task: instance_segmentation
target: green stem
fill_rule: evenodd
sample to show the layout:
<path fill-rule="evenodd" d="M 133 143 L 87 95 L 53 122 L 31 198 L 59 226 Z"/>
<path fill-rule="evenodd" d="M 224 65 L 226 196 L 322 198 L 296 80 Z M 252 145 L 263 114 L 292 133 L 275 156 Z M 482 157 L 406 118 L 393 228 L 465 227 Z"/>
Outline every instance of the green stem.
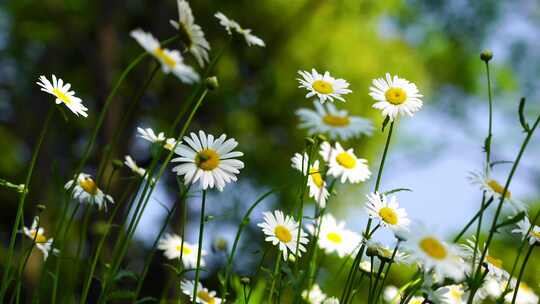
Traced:
<path fill-rule="evenodd" d="M 239 241 L 242 232 L 245 226 L 249 224 L 249 219 L 251 214 L 255 207 L 267 197 L 279 189 L 273 189 L 268 191 L 259 197 L 255 201 L 246 212 L 238 228 L 232 248 L 231 252 L 228 257 L 225 274 L 225 278 L 222 287 L 222 298 L 225 299 L 227 295 L 228 284 L 232 270 L 233 261 Z"/>
<path fill-rule="evenodd" d="M 394 249 L 390 260 L 388 263 L 388 265 L 386 271 L 382 280 L 381 286 L 378 292 L 377 293 L 375 300 L 375 303 L 378 303 L 378 301 L 385 285 L 386 280 L 389 275 L 391 267 L 394 263 L 394 261 L 396 254 L 397 254 L 400 243 L 400 241 L 399 239 Z"/>
<path fill-rule="evenodd" d="M 535 130 L 540 122 L 540 114 L 536 120 L 532 128 L 528 131 L 524 141 L 522 144 L 508 176 L 502 193 L 500 197 L 499 201 L 485 245 L 480 259 L 476 271 L 475 276 L 478 276 L 480 274 L 481 266 L 484 260 L 491 242 L 496 230 L 498 218 L 500 215 L 505 198 L 508 192 L 509 187 L 516 170 L 527 146 Z M 470 293 L 468 302 L 472 302 L 472 300 L 478 288 L 473 288 Z"/>
<path fill-rule="evenodd" d="M 479 217 L 492 203 L 494 201 L 492 197 L 485 203 L 484 207 L 479 210 L 464 227 L 458 234 L 454 239 L 453 242 L 455 243 L 459 242 L 459 241 L 467 231 L 474 223 Z"/>
<path fill-rule="evenodd" d="M 488 94 L 489 107 L 488 126 L 488 138 L 486 147 L 486 167 L 487 165 L 486 171 L 488 167 L 489 168 L 491 160 L 490 161 L 491 150 L 492 128 L 492 94 L 491 83 L 489 65 L 488 61 L 485 61 L 486 71 L 487 76 Z"/>
<path fill-rule="evenodd" d="M 520 287 L 520 283 L 524 273 L 526 266 L 535 246 L 534 244 L 530 246 L 529 245 L 529 250 L 527 252 L 520 270 L 514 290 L 511 304 L 514 304 L 516 300 L 518 292 Z"/>
<path fill-rule="evenodd" d="M 363 255 L 365 248 L 365 243 L 362 243 L 361 247 L 353 262 L 353 264 L 350 270 L 341 298 L 340 303 L 345 304 L 347 303 L 352 288 L 352 284 L 355 280 L 357 269 Z M 394 125 L 395 121 L 392 121 L 390 125 L 381 160 L 377 176 L 375 185 L 374 192 L 378 192 L 379 190 L 381 180 L 385 162 L 388 152 L 390 141 L 393 133 Z M 366 241 L 369 240 L 372 233 L 370 230 L 372 222 L 372 218 L 369 218 L 364 233 L 365 238 L 366 236 Z"/>
<path fill-rule="evenodd" d="M 278 276 L 280 276 L 280 267 L 281 263 L 282 255 L 279 249 L 277 251 L 277 255 L 275 263 L 274 271 L 273 272 L 272 281 L 270 289 L 269 298 L 269 302 L 267 303 L 272 303 L 275 287 Z"/>
<path fill-rule="evenodd" d="M 195 282 L 194 286 L 192 302 L 196 304 L 197 296 L 197 289 L 199 284 L 200 268 L 201 255 L 202 251 L 203 241 L 203 236 L 205 220 L 205 216 L 206 194 L 206 190 L 203 190 L 202 195 L 202 201 L 199 232 L 197 260 L 195 272 Z"/>
<path fill-rule="evenodd" d="M 24 186 L 19 198 L 17 212 L 14 224 L 12 229 L 5 266 L 0 292 L 0 303 L 4 303 L 5 294 L 10 283 L 8 279 L 10 276 L 11 265 L 13 256 L 16 238 L 18 232 L 18 228 L 21 222 L 24 211 L 24 206 L 29 189 L 29 185 L 31 181 L 39 153 L 54 112 L 54 106 L 50 105 L 49 109 L 46 117 L 39 137 L 33 152 L 29 168 L 25 180 Z"/>
<path fill-rule="evenodd" d="M 17 276 L 16 299 L 16 303 L 18 304 L 20 299 L 20 291 L 21 287 L 22 275 L 25 269 L 30 256 L 35 245 L 38 234 L 37 232 L 39 229 L 40 225 L 40 221 L 39 217 L 38 217 L 36 229 L 36 232 L 32 240 L 30 247 L 28 248 L 26 253 L 22 264 L 20 265 Z"/>
<path fill-rule="evenodd" d="M 177 208 L 178 204 L 174 204 L 174 205 L 168 213 L 166 218 L 157 236 L 145 261 L 143 271 L 139 277 L 134 298 L 136 300 L 141 290 L 146 276 L 148 272 L 154 255 L 157 250 L 157 246 L 161 237 L 165 231 Z M 179 198 L 179 202 L 186 206 L 187 204 L 185 198 L 189 192 L 191 187 L 191 183 L 188 186 Z M 182 238 L 182 248 L 183 244 L 184 239 Z M 181 255 L 183 251 L 181 247 Z M 183 259 L 180 257 L 180 261 Z"/>

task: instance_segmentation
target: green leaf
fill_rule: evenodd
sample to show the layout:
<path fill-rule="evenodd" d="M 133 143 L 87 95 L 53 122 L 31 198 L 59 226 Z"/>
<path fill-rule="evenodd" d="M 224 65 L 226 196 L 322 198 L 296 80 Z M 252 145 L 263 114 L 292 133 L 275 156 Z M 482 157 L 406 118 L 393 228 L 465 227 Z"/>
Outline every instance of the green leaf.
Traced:
<path fill-rule="evenodd" d="M 509 218 L 496 226 L 496 230 L 505 226 L 513 225 L 525 218 L 526 214 L 527 213 L 523 211 L 521 212 L 520 212 L 514 216 Z"/>
<path fill-rule="evenodd" d="M 485 138 L 484 142 L 484 146 L 483 148 L 484 152 L 488 152 L 489 149 L 490 151 L 491 143 L 491 134 L 490 134 Z"/>
<path fill-rule="evenodd" d="M 151 297 L 147 297 L 140 299 L 133 303 L 136 304 L 151 303 L 155 303 L 159 302 L 159 300 L 155 298 Z"/>
<path fill-rule="evenodd" d="M 412 192 L 412 190 L 408 188 L 398 188 L 390 190 L 382 193 L 385 195 L 388 195 L 394 193 L 402 191 Z"/>
<path fill-rule="evenodd" d="M 109 300 L 129 300 L 133 299 L 136 295 L 134 291 L 124 290 L 116 290 L 118 291 L 114 291 L 107 297 L 108 299 Z"/>
<path fill-rule="evenodd" d="M 502 160 L 500 161 L 494 161 L 490 163 L 490 168 L 492 168 L 497 165 L 502 164 L 511 164 L 514 162 L 512 161 L 508 161 Z"/>
<path fill-rule="evenodd" d="M 529 125 L 526 120 L 524 113 L 525 104 L 526 100 L 523 96 L 520 100 L 519 107 L 519 112 L 518 110 L 520 123 L 523 128 L 525 132 L 530 132 L 530 128 Z"/>
<path fill-rule="evenodd" d="M 138 279 L 138 275 L 133 272 L 126 270 L 121 270 L 114 276 L 113 280 L 114 282 L 118 282 L 125 278 L 129 278 L 134 280 L 135 281 L 139 280 Z"/>

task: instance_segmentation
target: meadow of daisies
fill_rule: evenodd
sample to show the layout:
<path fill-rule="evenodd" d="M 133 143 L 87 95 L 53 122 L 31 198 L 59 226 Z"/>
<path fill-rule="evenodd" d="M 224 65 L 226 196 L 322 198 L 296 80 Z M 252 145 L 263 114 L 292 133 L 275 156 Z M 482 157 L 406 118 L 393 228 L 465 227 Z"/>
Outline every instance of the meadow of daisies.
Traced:
<path fill-rule="evenodd" d="M 422 84 L 390 73 L 377 77 L 364 87 L 353 87 L 344 79 L 331 73 L 331 66 L 300 70 L 289 78 L 305 96 L 306 108 L 296 109 L 299 130 L 306 133 L 301 149 L 281 166 L 290 172 L 291 179 L 283 185 L 273 185 L 242 209 L 243 218 L 236 223 L 234 241 L 229 244 L 216 244 L 217 249 L 205 246 L 212 237 L 205 226 L 221 215 L 207 213 L 207 195 L 224 195 L 224 190 L 242 178 L 242 170 L 250 164 L 243 161 L 243 144 L 226 135 L 192 128 L 199 109 L 204 108 L 206 96 L 220 90 L 219 76 L 213 73 L 225 46 L 213 46 L 208 42 L 187 1 L 177 0 L 179 15 L 169 22 L 176 34 L 163 40 L 139 27 L 128 33 L 143 50 L 120 74 L 100 111 L 92 113 L 77 95 L 77 84 L 45 70 L 35 86 L 51 106 L 44 116 L 23 183 L 5 177 L 0 180 L 0 186 L 18 194 L 17 213 L 11 215 L 13 224 L 6 241 L 1 266 L 0 303 L 383 303 L 538 303 L 539 298 L 523 278 L 534 259 L 540 241 L 539 212 L 513 196 L 510 186 L 540 120 L 529 121 L 525 114 L 528 110 L 524 98 L 519 102 L 514 123 L 521 125 L 523 140 L 515 159 L 505 162 L 508 176 L 500 181 L 492 177 L 492 168 L 503 163 L 492 159 L 492 116 L 493 106 L 489 63 L 493 56 L 489 51 L 482 52 L 480 59 L 485 65 L 487 87 L 485 113 L 489 118 L 485 137 L 477 139 L 483 144 L 485 158 L 480 171 L 469 173 L 470 182 L 478 187 L 480 200 L 466 227 L 454 227 L 459 233 L 452 239 L 443 238 L 429 221 L 419 222 L 410 218 L 405 207 L 400 204 L 400 196 L 407 188 L 387 189 L 383 175 L 387 157 L 392 151 L 393 136 L 401 120 L 410 119 L 429 101 L 422 95 Z M 110 106 L 126 77 L 144 60 L 157 64 L 136 96 L 141 97 L 158 72 L 190 86 L 191 94 L 181 104 L 168 130 L 157 130 L 146 124 L 133 130 L 137 137 L 149 143 L 150 164 L 143 166 L 137 163 L 138 155 L 125 155 L 122 160 L 114 159 L 114 148 L 105 150 L 94 167 L 89 162 Z M 39 152 L 50 133 L 61 132 L 50 127 L 53 119 L 83 120 L 90 116 L 98 117 L 86 142 L 81 157 L 61 184 L 65 203 L 59 220 L 46 225 L 40 220 L 48 215 L 46 203 L 29 210 L 26 197 L 45 180 L 33 174 L 36 165 L 44 156 Z M 152 196 L 165 176 L 177 180 L 177 199 L 158 226 L 159 233 L 136 265 L 129 261 L 135 234 L 145 213 L 157 203 Z M 369 180 L 374 181 L 374 187 L 355 200 L 365 208 L 368 223 L 359 231 L 329 211 L 343 184 L 361 186 Z M 229 43 L 242 43 L 246 49 L 265 46 L 264 40 L 223 13 L 217 11 L 214 16 Z M 382 124 L 376 125 L 369 119 L 353 115 L 341 108 L 351 94 L 365 94 L 380 113 Z M 284 189 L 293 189 L 297 195 L 286 210 L 270 209 L 262 212 L 259 223 L 250 221 L 261 203 Z M 250 269 L 238 271 L 244 263 L 243 233 L 250 224 L 256 227 L 261 246 L 256 252 L 250 252 L 258 262 Z M 520 242 L 510 265 L 503 263 L 491 246 L 501 235 L 513 237 Z M 351 148 L 351 140 L 368 140 L 372 135 L 383 138 L 375 163 L 368 162 L 361 152 Z M 151 281 L 151 272 L 156 261 L 170 274 L 158 294 L 150 295 L 141 292 Z M 24 276 L 30 258 L 40 254 L 39 285 L 29 286 Z M 181 226 L 173 225 L 174 216 L 181 214 L 185 217 L 188 202 L 200 206 L 200 217 L 180 220 Z M 206 276 L 208 259 L 217 254 L 225 255 L 212 281 Z M 323 285 L 324 262 L 330 257 L 338 270 L 336 280 L 326 278 Z M 110 193 L 111 181 L 121 175 L 128 175 L 122 192 Z M 391 276 L 406 271 L 408 279 L 396 286 Z M 391 233 L 392 239 L 385 243 L 375 241 L 379 233 Z M 96 234 L 90 219 L 97 216 L 104 220 Z M 81 226 L 79 238 L 72 239 L 70 231 Z M 195 242 L 187 241 L 186 233 L 198 235 Z M 184 58 L 194 59 L 195 65 L 189 66 Z M 114 246 L 109 249 L 104 243 L 113 241 Z M 196 225 L 185 225 L 188 220 Z"/>

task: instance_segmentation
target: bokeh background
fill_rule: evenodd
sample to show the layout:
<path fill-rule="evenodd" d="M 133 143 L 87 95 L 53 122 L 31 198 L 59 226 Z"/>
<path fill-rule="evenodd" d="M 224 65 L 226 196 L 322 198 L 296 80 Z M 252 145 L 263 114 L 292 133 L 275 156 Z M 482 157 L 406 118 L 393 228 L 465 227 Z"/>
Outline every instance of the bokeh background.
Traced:
<path fill-rule="evenodd" d="M 482 145 L 487 129 L 487 93 L 484 64 L 478 58 L 483 48 L 493 49 L 492 74 L 495 99 L 493 153 L 494 160 L 513 160 L 522 139 L 517 113 L 518 100 L 522 95 L 528 98 L 527 114 L 531 117 L 539 112 L 540 34 L 540 4 L 535 0 L 512 1 L 433 1 L 399 0 L 369 1 L 347 0 L 323 1 L 311 0 L 220 1 L 199 0 L 190 2 L 197 22 L 203 27 L 214 54 L 226 45 L 227 35 L 212 15 L 220 10 L 265 40 L 267 48 L 248 47 L 235 37 L 216 67 L 221 87 L 208 96 L 190 130 L 202 129 L 217 135 L 224 133 L 237 139 L 246 164 L 237 184 L 228 186 L 223 193 L 212 192 L 209 197 L 209 213 L 216 217 L 207 227 L 205 248 L 210 251 L 208 271 L 203 274 L 205 285 L 217 286 L 216 271 L 223 267 L 224 253 L 211 249 L 218 240 L 226 240 L 230 246 L 240 218 L 257 196 L 268 189 L 297 181 L 299 177 L 290 167 L 290 156 L 304 147 L 305 132 L 297 128 L 298 119 L 293 112 L 300 107 L 313 107 L 295 81 L 298 70 L 318 69 L 349 80 L 353 92 L 339 107 L 371 119 L 378 128 L 382 120 L 367 94 L 371 79 L 390 72 L 415 82 L 425 96 L 425 106 L 414 118 L 400 119 L 391 147 L 382 183 L 384 190 L 405 187 L 414 191 L 398 193 L 399 198 L 411 217 L 433 227 L 449 238 L 461 228 L 478 208 L 481 194 L 466 178 L 468 172 L 482 169 Z M 68 114 L 69 122 L 56 115 L 38 161 L 25 211 L 25 223 L 29 224 L 38 204 L 45 204 L 43 223 L 52 227 L 61 213 L 58 197 L 81 155 L 105 98 L 122 70 L 142 50 L 129 35 L 130 30 L 141 27 L 163 40 L 176 34 L 167 20 L 177 18 L 176 1 L 48 0 L 9 0 L 0 3 L 0 177 L 19 183 L 23 181 L 32 149 L 51 101 L 35 84 L 39 75 L 55 74 L 70 82 L 90 110 L 88 119 L 76 119 Z M 114 157 L 118 159 L 129 153 L 143 166 L 150 163 L 149 145 L 135 136 L 136 126 L 166 130 L 191 91 L 191 87 L 181 84 L 174 76 L 158 73 L 118 142 Z M 176 181 L 170 172 L 159 185 L 139 228 L 124 267 L 137 272 L 161 225 L 166 210 L 160 205 L 170 206 L 177 202 Z M 296 203 L 296 190 L 289 189 L 271 197 L 255 210 L 251 224 L 242 239 L 236 270 L 241 275 L 253 275 L 264 245 L 262 234 L 255 225 L 261 218 L 260 212 L 277 208 L 292 211 Z M 93 174 L 137 87 L 141 86 L 154 64 L 148 59 L 130 75 L 112 105 L 86 171 Z M 528 149 L 511 187 L 512 196 L 528 202 L 531 211 L 538 208 L 540 173 L 538 162 L 540 140 L 535 137 Z M 373 186 L 373 180 L 361 185 L 337 187 L 338 197 L 329 202 L 331 211 L 358 232 L 365 224 L 364 198 Z M 5 258 L 5 251 L 17 206 L 17 193 L 4 188 L 0 190 L 0 258 Z M 346 142 L 368 160 L 373 173 L 377 170 L 384 137 L 379 131 L 371 137 L 364 137 Z M 155 259 L 143 294 L 159 297 L 171 273 L 162 265 L 165 261 L 160 253 Z M 337 295 L 343 275 L 335 277 L 342 262 L 334 257 L 326 257 L 319 281 L 326 292 Z M 498 235 L 493 252 L 511 266 L 518 238 L 506 232 Z M 197 197 L 189 200 L 187 241 L 196 242 L 200 202 Z M 532 259 L 525 280 L 539 293 L 540 267 L 538 252 Z M 39 281 L 40 256 L 34 255 L 25 274 L 29 286 L 36 286 Z M 130 172 L 125 169 L 112 185 L 111 194 L 116 196 L 123 191 Z M 407 270 L 396 267 L 390 283 L 399 284 L 406 280 Z M 494 176 L 505 179 L 509 165 L 498 165 Z M 169 231 L 178 231 L 180 214 L 171 226 Z M 95 214 L 91 222 L 98 223 L 106 216 Z M 391 236 L 382 234 L 378 239 L 390 243 Z M 87 246 L 92 248 L 95 237 L 90 233 Z M 314 209 L 311 202 L 306 212 Z"/>

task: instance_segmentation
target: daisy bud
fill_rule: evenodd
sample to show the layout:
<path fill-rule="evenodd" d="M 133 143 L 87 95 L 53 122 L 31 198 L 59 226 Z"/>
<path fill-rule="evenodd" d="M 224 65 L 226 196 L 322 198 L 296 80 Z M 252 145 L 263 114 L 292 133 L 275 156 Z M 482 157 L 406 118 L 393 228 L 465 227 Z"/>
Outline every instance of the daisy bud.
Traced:
<path fill-rule="evenodd" d="M 210 77 L 206 78 L 205 83 L 208 90 L 214 90 L 218 88 L 219 87 L 219 83 L 217 77 L 215 76 Z"/>
<path fill-rule="evenodd" d="M 318 134 L 317 137 L 317 139 L 321 142 L 329 141 L 328 140 L 326 136 L 322 134 Z"/>
<path fill-rule="evenodd" d="M 250 278 L 248 277 L 242 277 L 240 280 L 240 282 L 244 285 L 249 285 L 250 283 Z"/>
<path fill-rule="evenodd" d="M 213 246 L 214 251 L 219 252 L 226 252 L 228 247 L 228 243 L 226 239 L 222 238 L 218 238 L 214 241 Z"/>
<path fill-rule="evenodd" d="M 376 256 L 378 255 L 378 250 L 377 246 L 368 245 L 368 247 L 366 251 L 366 255 L 369 257 Z"/>
<path fill-rule="evenodd" d="M 206 217 L 205 215 L 205 222 L 209 222 L 213 220 L 214 218 L 215 217 L 211 215 L 207 215 Z"/>
<path fill-rule="evenodd" d="M 304 138 L 306 145 L 307 147 L 308 145 L 308 147 L 313 145 L 315 144 L 315 140 L 313 138 L 309 137 L 305 137 L 305 140 Z"/>
<path fill-rule="evenodd" d="M 16 190 L 17 188 L 17 192 L 21 193 L 25 192 L 25 188 L 25 184 L 19 184 L 18 186 L 17 184 Z M 27 190 L 26 190 L 27 193 L 29 191 Z"/>
<path fill-rule="evenodd" d="M 120 168 L 124 167 L 124 163 L 120 160 L 116 159 L 115 160 L 114 159 L 112 163 L 114 168 L 115 169 L 122 169 Z"/>
<path fill-rule="evenodd" d="M 490 61 L 493 57 L 493 54 L 491 50 L 486 50 L 488 49 L 481 51 L 480 58 L 481 60 L 486 62 L 486 63 Z"/>
<path fill-rule="evenodd" d="M 296 262 L 296 256 L 295 258 L 294 254 L 291 253 L 290 255 L 289 253 L 288 260 L 293 263 Z"/>

